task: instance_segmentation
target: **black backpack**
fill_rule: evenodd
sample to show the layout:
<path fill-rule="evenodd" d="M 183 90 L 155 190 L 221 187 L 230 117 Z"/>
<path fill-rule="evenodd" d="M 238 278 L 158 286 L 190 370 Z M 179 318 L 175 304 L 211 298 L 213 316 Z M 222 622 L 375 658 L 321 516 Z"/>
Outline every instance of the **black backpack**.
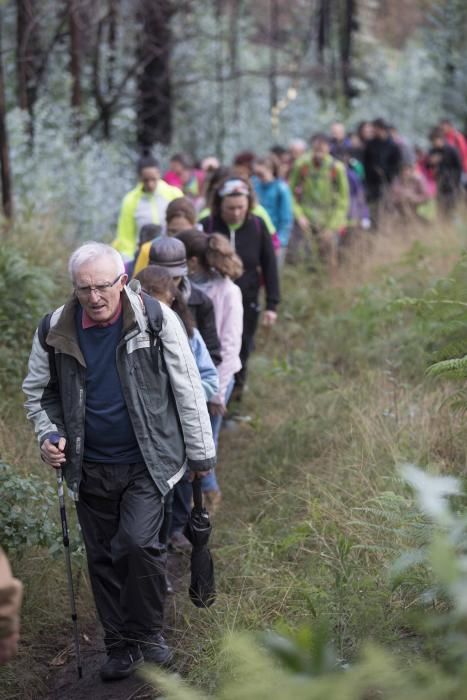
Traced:
<path fill-rule="evenodd" d="M 141 294 L 147 315 L 148 331 L 153 342 L 151 342 L 151 352 L 156 373 L 159 373 L 159 359 L 160 335 L 163 319 L 162 310 L 159 302 L 143 291 Z M 52 313 L 47 313 L 41 320 L 38 327 L 38 338 L 42 347 L 48 354 L 51 382 L 55 382 L 57 378 L 57 374 L 55 360 L 55 352 L 53 347 L 49 345 L 46 340 L 50 327 Z"/>

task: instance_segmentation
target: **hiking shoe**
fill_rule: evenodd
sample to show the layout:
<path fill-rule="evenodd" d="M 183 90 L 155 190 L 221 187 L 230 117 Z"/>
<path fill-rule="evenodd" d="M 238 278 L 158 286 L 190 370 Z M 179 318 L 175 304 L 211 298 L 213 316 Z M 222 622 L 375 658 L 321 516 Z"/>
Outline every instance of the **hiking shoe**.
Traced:
<path fill-rule="evenodd" d="M 166 667 L 170 666 L 173 658 L 173 651 L 167 644 L 162 634 L 160 633 L 156 633 L 141 644 L 144 661 Z"/>
<path fill-rule="evenodd" d="M 144 659 L 142 651 L 138 645 L 126 645 L 122 647 L 117 647 L 109 651 L 107 660 L 100 670 L 100 676 L 103 681 L 111 681 L 120 680 L 128 677 L 140 666 L 144 664 Z"/>
<path fill-rule="evenodd" d="M 169 542 L 169 547 L 172 551 L 187 554 L 191 553 L 192 546 L 189 541 L 181 531 L 176 531 L 172 533 Z"/>

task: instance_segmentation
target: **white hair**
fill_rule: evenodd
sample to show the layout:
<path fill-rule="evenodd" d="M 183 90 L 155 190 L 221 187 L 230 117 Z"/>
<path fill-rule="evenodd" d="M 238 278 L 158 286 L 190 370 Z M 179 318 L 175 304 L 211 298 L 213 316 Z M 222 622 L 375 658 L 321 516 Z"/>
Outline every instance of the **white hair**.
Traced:
<path fill-rule="evenodd" d="M 307 149 L 307 145 L 306 141 L 301 138 L 295 138 L 290 141 L 289 145 L 289 149 L 301 149 L 305 150 Z"/>
<path fill-rule="evenodd" d="M 75 250 L 70 257 L 68 265 L 68 270 L 71 280 L 74 281 L 76 272 L 82 265 L 88 262 L 96 260 L 98 258 L 106 257 L 111 258 L 115 265 L 115 272 L 125 274 L 125 268 L 123 260 L 120 254 L 112 247 L 104 243 L 92 241 L 88 241 Z"/>

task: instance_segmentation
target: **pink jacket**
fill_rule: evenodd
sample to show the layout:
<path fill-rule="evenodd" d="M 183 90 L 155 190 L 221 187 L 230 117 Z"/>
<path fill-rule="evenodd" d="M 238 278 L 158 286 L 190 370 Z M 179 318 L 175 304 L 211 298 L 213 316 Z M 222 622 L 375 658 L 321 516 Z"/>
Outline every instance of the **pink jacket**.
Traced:
<path fill-rule="evenodd" d="M 196 284 L 211 298 L 214 308 L 217 332 L 221 346 L 222 361 L 217 367 L 219 378 L 219 392 L 211 401 L 225 404 L 225 397 L 228 386 L 234 374 L 240 370 L 242 365 L 239 357 L 243 330 L 243 308 L 241 289 L 228 278 L 217 275 L 204 282 Z"/>

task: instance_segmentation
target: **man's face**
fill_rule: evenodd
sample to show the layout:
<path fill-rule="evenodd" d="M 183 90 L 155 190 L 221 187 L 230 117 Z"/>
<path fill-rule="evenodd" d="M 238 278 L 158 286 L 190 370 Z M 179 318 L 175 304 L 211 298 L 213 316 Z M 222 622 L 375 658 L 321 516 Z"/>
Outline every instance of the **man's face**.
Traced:
<path fill-rule="evenodd" d="M 237 195 L 225 196 L 221 203 L 221 216 L 227 225 L 234 225 L 241 224 L 246 217 L 248 209 L 248 196 L 241 194 Z"/>
<path fill-rule="evenodd" d="M 102 256 L 81 265 L 75 273 L 74 284 L 75 292 L 82 307 L 93 321 L 100 323 L 106 323 L 116 314 L 119 305 L 121 292 L 127 280 L 127 274 L 119 274 L 115 261 L 110 256 Z M 113 285 L 99 290 L 95 287 L 109 285 Z"/>
<path fill-rule="evenodd" d="M 344 140 L 345 138 L 345 128 L 343 124 L 338 122 L 336 122 L 331 125 L 330 129 L 330 133 L 332 138 L 339 142 Z"/>
<path fill-rule="evenodd" d="M 158 168 L 152 167 L 147 167 L 142 169 L 140 175 L 141 181 L 143 185 L 143 190 L 148 193 L 153 193 L 156 189 L 158 182 L 160 178 L 160 172 Z"/>
<path fill-rule="evenodd" d="M 320 163 L 329 153 L 330 151 L 329 145 L 325 140 L 318 139 L 313 142 L 312 147 L 313 159 Z"/>

